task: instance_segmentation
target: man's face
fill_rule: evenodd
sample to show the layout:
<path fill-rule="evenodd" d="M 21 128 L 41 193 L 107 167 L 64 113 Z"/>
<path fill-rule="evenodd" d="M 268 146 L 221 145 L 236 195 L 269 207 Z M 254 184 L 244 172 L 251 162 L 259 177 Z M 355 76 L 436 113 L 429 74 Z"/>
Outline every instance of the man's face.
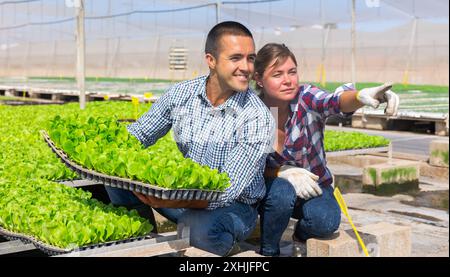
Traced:
<path fill-rule="evenodd" d="M 216 72 L 220 83 L 222 87 L 227 90 L 238 91 L 246 91 L 248 88 L 250 80 L 254 71 L 254 62 L 256 56 L 254 42 L 252 38 L 247 36 L 223 35 L 219 41 L 218 53 L 213 68 Z"/>

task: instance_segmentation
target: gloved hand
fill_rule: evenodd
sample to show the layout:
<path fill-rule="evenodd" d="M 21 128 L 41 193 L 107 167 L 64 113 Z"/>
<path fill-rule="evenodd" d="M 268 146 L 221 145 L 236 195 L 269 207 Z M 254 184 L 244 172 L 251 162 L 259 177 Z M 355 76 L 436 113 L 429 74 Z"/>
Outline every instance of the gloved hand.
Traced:
<path fill-rule="evenodd" d="M 387 103 L 386 109 L 384 111 L 386 115 L 392 116 L 396 116 L 398 112 L 399 103 L 399 99 L 398 95 L 391 91 L 392 85 L 391 83 L 386 83 L 378 87 L 366 88 L 359 91 L 356 97 L 362 104 L 370 106 L 376 109 L 382 103 Z"/>
<path fill-rule="evenodd" d="M 322 191 L 320 187 L 317 182 L 320 178 L 318 176 L 302 168 L 297 167 L 288 165 L 283 165 L 280 169 L 278 173 L 278 177 L 282 178 L 290 182 L 293 186 L 295 190 L 297 196 L 303 199 L 307 200 L 311 198 L 316 197 L 322 194 Z"/>

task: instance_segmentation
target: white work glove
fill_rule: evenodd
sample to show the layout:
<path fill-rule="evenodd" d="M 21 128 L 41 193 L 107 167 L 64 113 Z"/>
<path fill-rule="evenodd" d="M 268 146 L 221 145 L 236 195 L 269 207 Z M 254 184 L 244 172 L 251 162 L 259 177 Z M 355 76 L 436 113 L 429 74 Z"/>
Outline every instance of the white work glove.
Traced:
<path fill-rule="evenodd" d="M 280 169 L 278 173 L 278 177 L 282 178 L 290 182 L 293 186 L 295 190 L 297 196 L 303 199 L 307 200 L 311 198 L 316 197 L 322 194 L 322 190 L 321 189 L 317 182 L 319 180 L 318 176 L 302 168 L 297 167 L 288 165 L 283 165 Z"/>
<path fill-rule="evenodd" d="M 387 103 L 384 113 L 389 116 L 396 116 L 398 111 L 399 103 L 399 99 L 398 95 L 391 91 L 392 85 L 391 83 L 386 83 L 377 87 L 367 88 L 360 90 L 357 95 L 357 99 L 363 104 L 374 108 L 378 108 L 381 103 Z"/>

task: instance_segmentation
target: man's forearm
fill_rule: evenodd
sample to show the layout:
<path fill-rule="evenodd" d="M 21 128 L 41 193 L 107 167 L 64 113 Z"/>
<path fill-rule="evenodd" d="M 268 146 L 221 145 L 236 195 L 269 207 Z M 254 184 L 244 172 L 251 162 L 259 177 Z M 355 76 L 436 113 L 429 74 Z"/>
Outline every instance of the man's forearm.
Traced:
<path fill-rule="evenodd" d="M 356 111 L 358 109 L 364 106 L 357 98 L 357 95 L 358 91 L 354 90 L 356 91 L 343 91 L 340 97 L 340 100 L 339 104 L 341 112 L 347 113 Z"/>

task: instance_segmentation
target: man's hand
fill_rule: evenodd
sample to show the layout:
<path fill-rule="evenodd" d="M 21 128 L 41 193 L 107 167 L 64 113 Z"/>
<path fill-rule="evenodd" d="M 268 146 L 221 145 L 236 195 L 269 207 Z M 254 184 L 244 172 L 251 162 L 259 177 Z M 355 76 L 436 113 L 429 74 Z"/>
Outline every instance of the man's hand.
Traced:
<path fill-rule="evenodd" d="M 150 196 L 135 192 L 133 192 L 136 197 L 138 197 L 141 202 L 154 208 L 185 208 L 202 209 L 207 207 L 208 205 L 208 201 L 206 200 L 165 200 L 151 196 Z"/>
<path fill-rule="evenodd" d="M 322 191 L 320 187 L 317 182 L 319 178 L 318 176 L 304 169 L 293 166 L 285 165 L 280 168 L 279 174 L 278 172 L 278 177 L 288 180 L 293 186 L 295 190 L 297 196 L 303 199 L 307 200 L 311 198 L 316 197 L 322 194 Z"/>
<path fill-rule="evenodd" d="M 388 103 L 385 110 L 385 114 L 391 116 L 396 116 L 398 111 L 399 103 L 399 99 L 398 95 L 391 91 L 392 85 L 391 83 L 386 83 L 382 85 L 377 87 L 361 89 L 363 90 L 359 91 L 356 97 L 363 104 L 372 107 L 376 109 L 382 103 Z"/>

